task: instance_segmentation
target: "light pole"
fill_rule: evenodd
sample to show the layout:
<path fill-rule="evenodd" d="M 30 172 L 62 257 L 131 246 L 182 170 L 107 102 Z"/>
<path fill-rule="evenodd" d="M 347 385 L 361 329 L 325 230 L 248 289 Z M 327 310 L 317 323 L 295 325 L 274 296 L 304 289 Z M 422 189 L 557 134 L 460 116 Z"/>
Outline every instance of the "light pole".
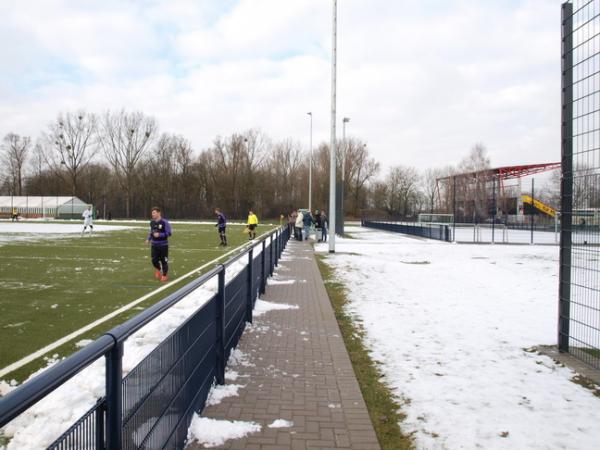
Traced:
<path fill-rule="evenodd" d="M 309 172 L 309 195 L 308 208 L 312 213 L 312 177 L 313 155 L 313 116 L 311 111 L 306 114 L 310 116 L 310 149 Z"/>
<path fill-rule="evenodd" d="M 329 239 L 329 253 L 335 253 L 335 239 L 336 217 L 336 127 L 336 68 L 337 46 L 337 0 L 333 0 L 332 40 L 332 74 L 331 97 L 331 128 L 330 151 L 330 216 Z"/>
<path fill-rule="evenodd" d="M 340 214 L 341 212 L 339 228 L 340 234 L 344 234 L 344 224 L 345 210 L 344 206 L 345 196 L 345 172 L 347 151 L 346 134 L 346 125 L 351 119 L 347 117 L 343 117 L 343 138 L 342 142 L 343 146 L 342 161 L 341 187 L 340 192 L 341 199 L 340 204 Z"/>

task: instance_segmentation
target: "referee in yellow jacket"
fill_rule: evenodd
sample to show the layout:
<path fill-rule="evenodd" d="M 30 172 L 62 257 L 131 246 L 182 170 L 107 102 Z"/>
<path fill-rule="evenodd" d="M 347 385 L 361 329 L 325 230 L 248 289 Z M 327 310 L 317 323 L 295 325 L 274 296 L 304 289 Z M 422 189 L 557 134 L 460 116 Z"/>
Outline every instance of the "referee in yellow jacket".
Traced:
<path fill-rule="evenodd" d="M 256 236 L 256 226 L 257 228 L 259 222 L 257 217 L 252 210 L 250 210 L 248 215 L 247 228 L 248 228 L 249 240 L 253 240 Z"/>

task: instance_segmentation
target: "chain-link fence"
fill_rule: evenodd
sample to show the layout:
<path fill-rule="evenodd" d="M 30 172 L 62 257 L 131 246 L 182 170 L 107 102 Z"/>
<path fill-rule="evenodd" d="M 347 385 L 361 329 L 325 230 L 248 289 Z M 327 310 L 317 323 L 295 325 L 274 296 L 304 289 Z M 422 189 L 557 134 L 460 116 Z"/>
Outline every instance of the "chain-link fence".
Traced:
<path fill-rule="evenodd" d="M 600 368 L 600 46 L 600 0 L 573 0 L 562 5 L 562 142 L 561 223 L 559 349 L 569 353 L 596 368 Z"/>

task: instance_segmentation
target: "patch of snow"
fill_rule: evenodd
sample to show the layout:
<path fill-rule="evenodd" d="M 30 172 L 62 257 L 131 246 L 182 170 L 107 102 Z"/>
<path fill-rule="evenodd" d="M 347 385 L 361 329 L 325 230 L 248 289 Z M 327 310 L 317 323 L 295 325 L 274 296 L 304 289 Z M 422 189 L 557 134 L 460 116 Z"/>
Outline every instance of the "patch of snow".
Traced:
<path fill-rule="evenodd" d="M 228 366 L 235 366 L 252 367 L 255 365 L 250 362 L 247 354 L 236 348 L 231 351 L 230 356 L 228 360 Z"/>
<path fill-rule="evenodd" d="M 282 419 L 277 419 L 267 426 L 270 428 L 286 428 L 293 427 L 294 424 L 293 421 L 290 421 Z"/>
<path fill-rule="evenodd" d="M 262 315 L 270 311 L 276 310 L 280 310 L 299 309 L 299 306 L 290 304 L 282 303 L 277 303 L 269 302 L 259 299 L 256 301 L 255 308 L 253 314 L 255 318 Z"/>
<path fill-rule="evenodd" d="M 215 447 L 223 445 L 227 440 L 242 438 L 250 434 L 260 432 L 262 428 L 259 424 L 252 422 L 221 420 L 201 417 L 194 413 L 192 421 L 188 430 L 188 437 L 187 435 L 188 444 L 194 443 L 198 443 L 207 447 Z"/>
<path fill-rule="evenodd" d="M 9 381 L 11 382 L 7 382 L 3 380 L 0 380 L 0 397 L 5 395 L 7 394 L 16 388 L 17 384 L 18 383 L 14 380 Z"/>
<path fill-rule="evenodd" d="M 236 381 L 239 376 L 240 376 L 237 371 L 227 370 L 225 374 L 225 379 L 229 381 Z"/>
<path fill-rule="evenodd" d="M 82 339 L 75 344 L 77 348 L 82 348 L 93 342 L 93 340 L 89 339 Z"/>
<path fill-rule="evenodd" d="M 242 385 L 232 384 L 227 384 L 225 385 L 213 385 L 209 393 L 207 398 L 206 405 L 210 406 L 219 404 L 225 398 L 238 396 L 238 390 L 246 386 Z"/>
<path fill-rule="evenodd" d="M 271 278 L 267 280 L 267 285 L 289 285 L 296 284 L 298 280 L 293 279 L 283 280 Z"/>

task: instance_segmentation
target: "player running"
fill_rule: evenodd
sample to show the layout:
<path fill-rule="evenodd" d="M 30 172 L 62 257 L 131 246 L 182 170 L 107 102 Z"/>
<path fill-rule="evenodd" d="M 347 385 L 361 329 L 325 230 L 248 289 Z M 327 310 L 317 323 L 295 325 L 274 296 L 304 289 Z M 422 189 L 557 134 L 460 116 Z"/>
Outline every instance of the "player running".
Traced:
<path fill-rule="evenodd" d="M 249 237 L 249 240 L 253 240 L 256 236 L 256 228 L 258 225 L 258 217 L 254 214 L 252 210 L 249 211 L 249 212 L 247 224 Z"/>
<path fill-rule="evenodd" d="M 217 224 L 214 224 L 217 228 L 221 242 L 219 245 L 222 246 L 227 246 L 226 227 L 226 218 L 219 208 L 216 208 L 214 211 L 217 217 Z"/>
<path fill-rule="evenodd" d="M 162 218 L 161 209 L 157 207 L 153 207 L 151 211 L 152 218 L 150 225 L 151 230 L 145 243 L 151 243 L 151 253 L 152 263 L 155 268 L 155 278 L 164 282 L 168 281 L 168 238 L 172 235 L 170 222 Z"/>
<path fill-rule="evenodd" d="M 83 211 L 82 216 L 84 219 L 83 229 L 81 235 L 83 237 L 85 232 L 88 227 L 90 228 L 89 234 L 92 235 L 93 231 L 93 225 L 92 221 L 93 217 L 92 207 L 90 206 L 89 205 L 87 209 Z"/>

